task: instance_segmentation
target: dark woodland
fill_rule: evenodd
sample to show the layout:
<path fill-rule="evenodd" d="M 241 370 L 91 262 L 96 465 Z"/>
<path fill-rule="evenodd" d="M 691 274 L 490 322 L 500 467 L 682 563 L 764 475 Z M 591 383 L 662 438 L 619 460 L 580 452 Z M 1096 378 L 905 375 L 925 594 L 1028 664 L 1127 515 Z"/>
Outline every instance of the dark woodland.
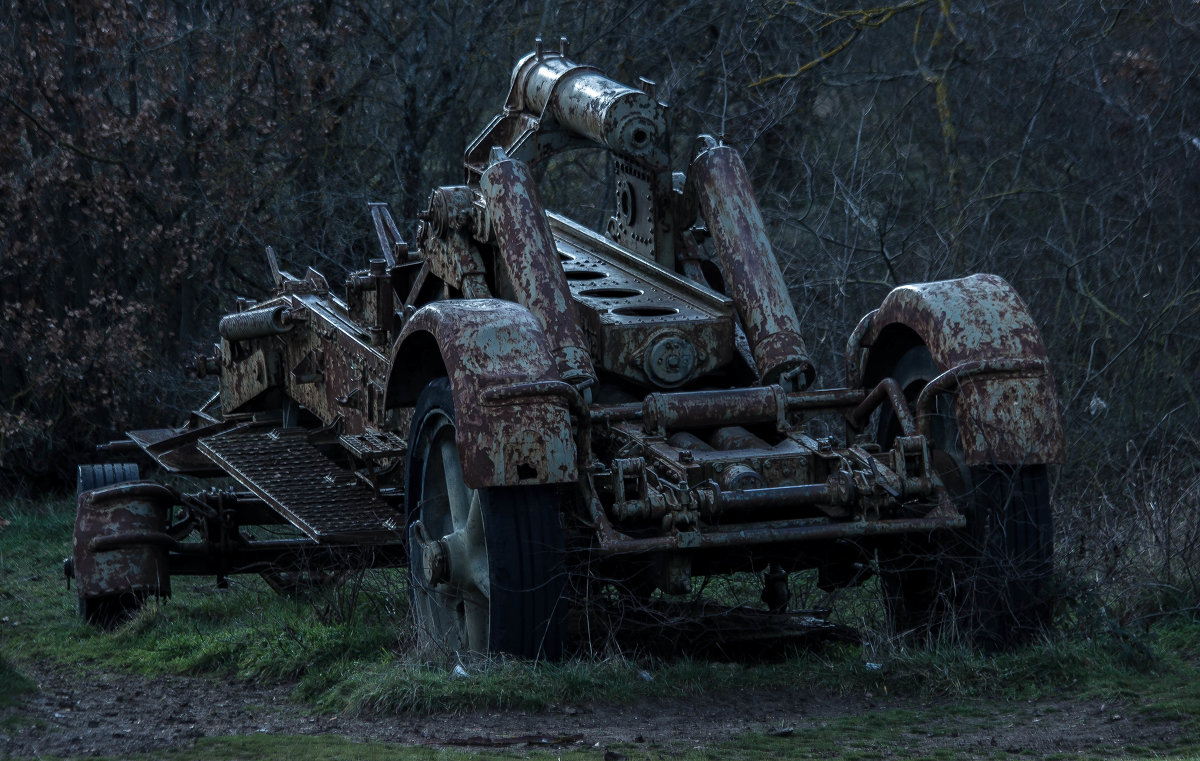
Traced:
<path fill-rule="evenodd" d="M 743 152 L 823 385 L 841 383 L 845 340 L 857 321 L 895 285 L 991 271 L 1009 280 L 1028 302 L 1049 346 L 1067 427 L 1069 462 L 1057 471 L 1054 486 L 1059 564 L 1084 576 L 1155 590 L 1148 610 L 1174 605 L 1200 587 L 1200 104 L 1200 5 L 1194 0 L 1054 0 L 909 0 L 864 10 L 833 2 L 527 2 L 520 0 L 353 2 L 3 0 L 0 17 L 0 494 L 63 489 L 95 446 L 127 429 L 171 423 L 212 392 L 186 368 L 213 344 L 216 321 L 240 296 L 261 297 L 268 285 L 265 245 L 294 273 L 312 266 L 336 282 L 374 255 L 367 202 L 386 201 L 409 239 L 433 186 L 460 181 L 463 149 L 503 103 L 512 66 L 537 38 L 569 37 L 572 57 L 627 83 L 647 76 L 672 110 L 675 161 L 685 163 L 694 134 L 716 134 Z M 605 166 L 567 156 L 546 203 L 590 224 L 606 217 Z"/>

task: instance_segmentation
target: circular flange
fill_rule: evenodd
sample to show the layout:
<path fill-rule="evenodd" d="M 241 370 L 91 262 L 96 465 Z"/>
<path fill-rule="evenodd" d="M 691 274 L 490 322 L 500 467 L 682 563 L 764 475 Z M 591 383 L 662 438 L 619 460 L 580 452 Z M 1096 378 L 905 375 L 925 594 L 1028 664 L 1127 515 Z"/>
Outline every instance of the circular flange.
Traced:
<path fill-rule="evenodd" d="M 650 342 L 643 356 L 644 370 L 651 381 L 663 387 L 674 387 L 682 384 L 692 377 L 698 367 L 698 358 L 696 349 L 686 337 L 676 331 L 657 334 Z"/>

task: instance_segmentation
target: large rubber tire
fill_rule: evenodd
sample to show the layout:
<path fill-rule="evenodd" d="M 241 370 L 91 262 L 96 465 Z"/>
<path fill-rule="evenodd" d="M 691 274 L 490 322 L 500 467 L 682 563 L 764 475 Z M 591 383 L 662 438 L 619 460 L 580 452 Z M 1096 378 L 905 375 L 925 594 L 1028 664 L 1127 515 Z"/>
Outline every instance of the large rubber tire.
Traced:
<path fill-rule="evenodd" d="M 110 628 L 132 617 L 143 605 L 146 595 L 142 592 L 128 592 L 92 597 L 78 596 L 78 611 L 87 623 L 105 628 Z M 77 498 L 85 492 L 116 484 L 140 480 L 139 465 L 131 463 L 106 464 L 80 464 L 77 469 Z"/>
<path fill-rule="evenodd" d="M 1053 569 L 1053 538 L 1047 469 L 1044 464 L 1018 467 L 978 467 L 973 469 L 975 488 L 975 514 L 968 526 L 968 546 L 975 551 L 974 583 L 966 590 L 974 596 L 966 602 L 977 643 L 989 650 L 1005 649 L 1028 642 L 1047 628 L 1051 618 L 1050 587 Z"/>
<path fill-rule="evenodd" d="M 412 605 L 419 643 L 426 649 L 446 655 L 453 653 L 504 653 L 522 657 L 556 659 L 563 655 L 566 621 L 564 546 L 557 488 L 550 486 L 496 487 L 476 490 L 465 486 L 455 438 L 455 412 L 449 381 L 443 378 L 432 381 L 419 397 L 412 422 L 407 459 L 407 504 Z M 443 555 L 450 558 L 448 579 L 426 583 L 427 546 L 440 539 L 458 550 Z"/>
<path fill-rule="evenodd" d="M 118 464 L 89 464 L 77 466 L 77 496 L 83 492 L 119 483 L 140 480 L 139 465 L 131 463 L 120 463 Z"/>
<path fill-rule="evenodd" d="M 904 537 L 880 553 L 880 575 L 890 620 L 896 633 L 932 639 L 950 632 L 968 635 L 978 646 L 989 650 L 1006 649 L 1026 642 L 1045 629 L 1049 621 L 1048 586 L 1052 575 L 1053 545 L 1047 468 L 1044 464 L 966 466 L 960 445 L 953 396 L 947 393 L 937 398 L 930 442 L 932 462 L 958 508 L 967 518 L 967 528 L 952 534 Z M 911 402 L 938 371 L 926 346 L 917 345 L 900 357 L 891 374 Z M 881 416 L 878 437 L 882 445 L 889 446 L 900 431 L 894 417 L 887 408 Z"/>

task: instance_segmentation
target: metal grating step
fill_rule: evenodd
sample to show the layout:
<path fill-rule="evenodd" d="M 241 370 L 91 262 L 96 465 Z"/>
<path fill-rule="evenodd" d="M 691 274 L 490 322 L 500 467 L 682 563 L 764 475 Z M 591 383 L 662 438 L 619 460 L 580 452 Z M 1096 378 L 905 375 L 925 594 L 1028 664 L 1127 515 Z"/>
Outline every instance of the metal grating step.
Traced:
<path fill-rule="evenodd" d="M 333 463 L 308 441 L 305 429 L 237 429 L 201 440 L 197 446 L 244 486 L 263 499 L 311 538 L 320 542 L 391 543 L 403 541 L 404 522 L 401 513 L 377 497 L 350 472 Z"/>
<path fill-rule="evenodd" d="M 358 458 L 364 460 L 374 460 L 398 457 L 404 455 L 407 450 L 407 443 L 396 434 L 392 432 L 381 432 L 370 431 L 360 434 L 339 436 L 339 442 L 348 450 Z"/>

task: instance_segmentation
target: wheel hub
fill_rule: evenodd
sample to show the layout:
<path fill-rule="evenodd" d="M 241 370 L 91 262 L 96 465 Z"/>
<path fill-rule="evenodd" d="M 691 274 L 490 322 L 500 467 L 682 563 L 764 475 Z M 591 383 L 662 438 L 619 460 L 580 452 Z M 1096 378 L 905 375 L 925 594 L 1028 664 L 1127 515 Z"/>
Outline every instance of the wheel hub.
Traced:
<path fill-rule="evenodd" d="M 422 548 L 423 556 L 423 566 L 425 573 L 425 582 L 431 586 L 439 584 L 448 580 L 450 576 L 449 569 L 449 556 L 443 540 L 436 540 L 424 543 Z"/>
<path fill-rule="evenodd" d="M 422 521 L 418 521 L 413 524 L 412 536 L 417 546 L 414 550 L 420 553 L 421 561 L 421 580 L 427 587 L 432 587 L 450 580 L 451 553 L 444 538 L 440 539 L 431 539 L 427 536 L 426 529 Z"/>

